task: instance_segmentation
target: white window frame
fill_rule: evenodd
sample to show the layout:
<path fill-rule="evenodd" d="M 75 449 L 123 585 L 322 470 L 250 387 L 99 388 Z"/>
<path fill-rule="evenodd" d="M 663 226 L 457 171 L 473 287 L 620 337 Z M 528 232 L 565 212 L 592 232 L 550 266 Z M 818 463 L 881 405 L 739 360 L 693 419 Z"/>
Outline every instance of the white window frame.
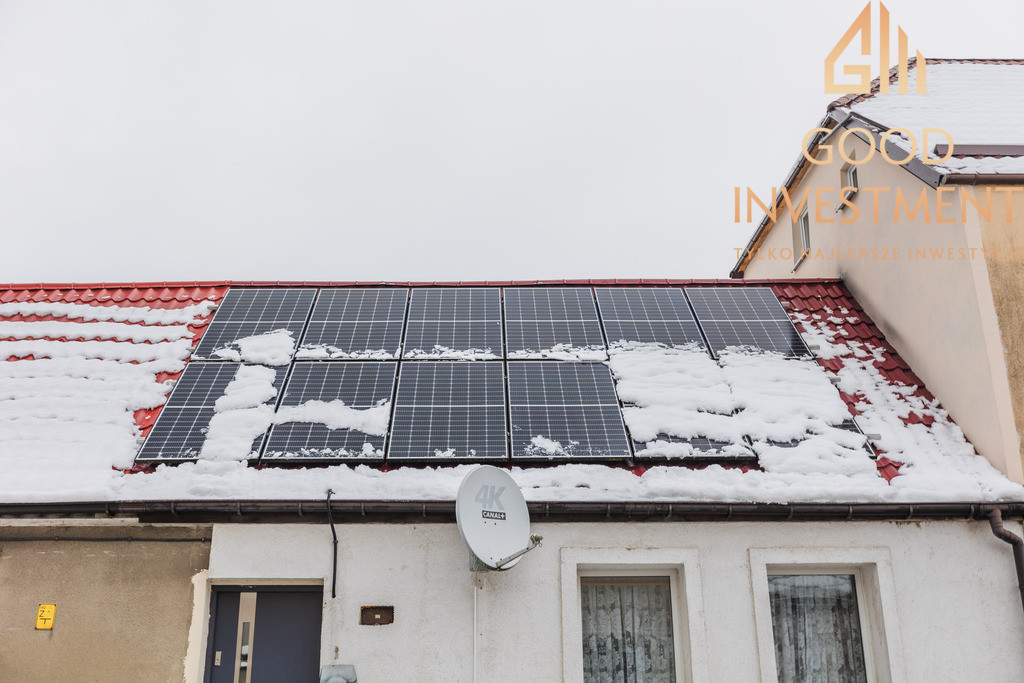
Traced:
<path fill-rule="evenodd" d="M 801 246 L 801 260 L 805 258 L 804 254 L 810 251 L 810 221 L 808 211 L 805 209 L 800 215 L 798 219 L 798 224 Z"/>
<path fill-rule="evenodd" d="M 675 646 L 676 682 L 681 683 L 703 683 L 709 680 L 703 605 L 701 597 L 699 558 L 696 548 L 578 548 L 568 547 L 561 550 L 561 574 L 563 673 L 563 683 L 583 683 L 583 634 L 582 627 L 581 576 L 648 576 L 669 577 L 672 601 L 673 635 Z"/>
<path fill-rule="evenodd" d="M 759 661 L 763 680 L 778 681 L 778 675 L 768 581 L 768 575 L 854 575 L 867 679 L 871 683 L 888 683 L 906 679 L 891 561 L 888 548 L 870 547 L 866 548 L 751 548 L 749 552 Z"/>
<path fill-rule="evenodd" d="M 851 199 L 859 190 L 859 175 L 858 166 L 853 164 L 847 164 L 843 169 L 843 186 L 848 188 L 844 194 L 847 200 Z"/>
<path fill-rule="evenodd" d="M 795 263 L 790 272 L 795 272 L 806 259 L 810 251 L 810 223 L 808 210 L 806 208 L 799 215 L 796 220 L 796 226 L 799 237 L 799 246 L 794 242 L 794 255 Z"/>
<path fill-rule="evenodd" d="M 850 152 L 848 156 L 851 161 L 844 164 L 840 169 L 840 190 L 844 199 L 848 201 L 858 193 L 860 186 L 858 164 L 854 163 L 857 159 L 855 150 Z M 847 207 L 841 200 L 836 208 L 836 212 L 841 211 Z M 843 191 L 844 186 L 852 189 Z"/>

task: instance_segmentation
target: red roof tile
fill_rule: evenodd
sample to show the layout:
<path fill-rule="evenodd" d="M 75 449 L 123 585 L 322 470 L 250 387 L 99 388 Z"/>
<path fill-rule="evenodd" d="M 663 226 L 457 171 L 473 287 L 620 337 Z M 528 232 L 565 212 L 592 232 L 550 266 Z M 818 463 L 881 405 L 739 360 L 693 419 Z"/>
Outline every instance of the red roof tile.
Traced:
<path fill-rule="evenodd" d="M 835 344 L 842 344 L 853 339 L 881 350 L 881 359 L 872 361 L 874 365 L 890 383 L 914 387 L 912 394 L 932 402 L 936 398 L 928 391 L 921 380 L 885 339 L 883 334 L 841 283 L 824 281 L 818 284 L 807 283 L 796 286 L 784 283 L 777 283 L 771 286 L 780 299 L 790 302 L 790 315 L 799 328 L 803 329 L 799 316 L 793 314 L 812 310 L 824 303 L 824 307 L 834 311 L 844 307 L 848 312 L 839 314 L 845 322 L 833 323 L 825 315 L 815 321 L 835 333 Z M 897 476 L 902 463 L 880 456 L 876 462 L 881 476 L 890 481 Z M 845 361 L 841 358 L 817 358 L 817 363 L 828 372 L 837 373 L 842 369 Z M 867 402 L 863 395 L 851 395 L 841 391 L 841 395 L 852 415 L 860 415 L 857 404 Z M 930 427 L 935 418 L 922 416 L 912 411 L 902 420 L 909 424 L 922 424 Z M 856 319 L 856 323 L 848 323 L 845 319 Z M 827 303 L 830 298 L 833 303 Z"/>

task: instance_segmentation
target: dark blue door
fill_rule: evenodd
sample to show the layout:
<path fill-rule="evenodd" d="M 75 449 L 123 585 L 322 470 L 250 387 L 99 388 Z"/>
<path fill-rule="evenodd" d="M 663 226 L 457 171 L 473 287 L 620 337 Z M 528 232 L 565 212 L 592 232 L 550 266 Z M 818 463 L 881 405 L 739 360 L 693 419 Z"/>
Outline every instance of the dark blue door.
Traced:
<path fill-rule="evenodd" d="M 322 590 L 290 587 L 215 587 L 213 592 L 210 637 L 207 656 L 205 680 L 209 683 L 266 683 L 318 681 L 322 601 Z"/>

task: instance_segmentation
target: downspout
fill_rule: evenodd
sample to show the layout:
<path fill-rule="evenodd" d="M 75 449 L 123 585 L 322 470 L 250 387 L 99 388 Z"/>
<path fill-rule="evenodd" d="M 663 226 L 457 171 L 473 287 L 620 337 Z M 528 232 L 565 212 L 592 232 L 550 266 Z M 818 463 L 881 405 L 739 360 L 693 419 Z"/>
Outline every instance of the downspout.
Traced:
<path fill-rule="evenodd" d="M 993 534 L 1002 541 L 1012 545 L 1014 559 L 1022 605 L 1024 608 L 1024 541 L 1020 537 L 1004 528 L 1001 510 L 997 507 L 990 513 L 989 518 L 990 523 Z"/>
<path fill-rule="evenodd" d="M 331 488 L 327 490 L 327 514 L 331 529 L 333 540 L 333 556 L 332 579 L 332 599 L 336 597 L 337 560 L 338 546 L 338 539 L 335 528 L 331 506 L 331 497 L 334 492 Z"/>

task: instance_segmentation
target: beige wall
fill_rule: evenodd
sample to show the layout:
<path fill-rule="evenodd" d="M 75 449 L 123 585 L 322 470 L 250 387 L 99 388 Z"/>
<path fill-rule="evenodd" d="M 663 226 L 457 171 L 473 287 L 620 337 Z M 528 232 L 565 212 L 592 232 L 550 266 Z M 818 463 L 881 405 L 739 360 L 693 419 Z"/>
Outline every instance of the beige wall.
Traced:
<path fill-rule="evenodd" d="M 860 211 L 859 219 L 849 224 L 816 222 L 812 203 L 811 250 L 823 249 L 822 258 L 807 259 L 794 270 L 793 261 L 754 259 L 746 270 L 745 278 L 840 277 L 890 341 L 936 396 L 982 455 L 1016 482 L 1024 482 L 1009 389 L 984 259 L 958 258 L 959 250 L 981 245 L 961 221 L 959 187 L 944 198 L 953 202 L 954 210 L 946 209 L 943 215 L 957 217 L 954 223 L 939 223 L 935 221 L 936 192 L 929 188 L 930 222 L 920 214 L 911 222 L 901 211 L 899 223 L 893 220 L 896 205 L 895 188 L 901 186 L 912 207 L 925 184 L 904 168 L 887 163 L 878 154 L 858 168 L 861 190 L 853 201 Z M 836 159 L 830 164 L 813 167 L 794 194 L 802 194 L 804 187 L 839 187 L 841 160 Z M 787 211 L 767 237 L 761 251 L 794 247 L 792 224 Z M 832 205 L 821 212 L 823 219 L 850 217 L 851 208 L 835 214 L 839 189 L 821 194 Z M 915 257 L 918 249 L 953 248 L 955 258 Z M 879 221 L 873 221 L 873 196 L 864 190 L 867 186 L 893 189 L 879 194 Z M 859 158 L 866 158 L 868 145 L 850 136 L 849 144 Z M 967 222 L 977 232 L 978 215 L 968 205 Z M 862 248 L 876 251 L 860 258 Z M 850 249 L 859 257 L 848 258 Z"/>
<path fill-rule="evenodd" d="M 980 232 L 983 245 L 992 254 L 986 261 L 993 299 L 999 323 L 1000 343 L 999 347 L 1009 380 L 1013 411 L 1017 428 L 1017 447 L 1024 462 L 1024 453 L 1020 445 L 1024 438 L 1024 351 L 1024 315 L 1020 314 L 1024 302 L 1024 260 L 1018 260 L 1017 256 L 1024 253 L 1024 236 L 1021 231 L 1024 224 L 1024 191 L 1013 194 L 1010 217 L 1005 210 L 993 211 L 992 221 L 979 221 Z M 980 199 L 984 199 L 987 187 L 977 187 L 969 189 Z"/>
<path fill-rule="evenodd" d="M 0 523 L 0 681 L 181 681 L 193 608 L 192 576 L 208 566 L 210 527 L 134 525 L 62 522 L 58 528 L 53 521 L 29 523 L 6 521 Z M 58 605 L 52 631 L 35 630 L 36 609 L 41 602 Z M 40 537 L 110 539 L 79 541 L 15 540 Z"/>

